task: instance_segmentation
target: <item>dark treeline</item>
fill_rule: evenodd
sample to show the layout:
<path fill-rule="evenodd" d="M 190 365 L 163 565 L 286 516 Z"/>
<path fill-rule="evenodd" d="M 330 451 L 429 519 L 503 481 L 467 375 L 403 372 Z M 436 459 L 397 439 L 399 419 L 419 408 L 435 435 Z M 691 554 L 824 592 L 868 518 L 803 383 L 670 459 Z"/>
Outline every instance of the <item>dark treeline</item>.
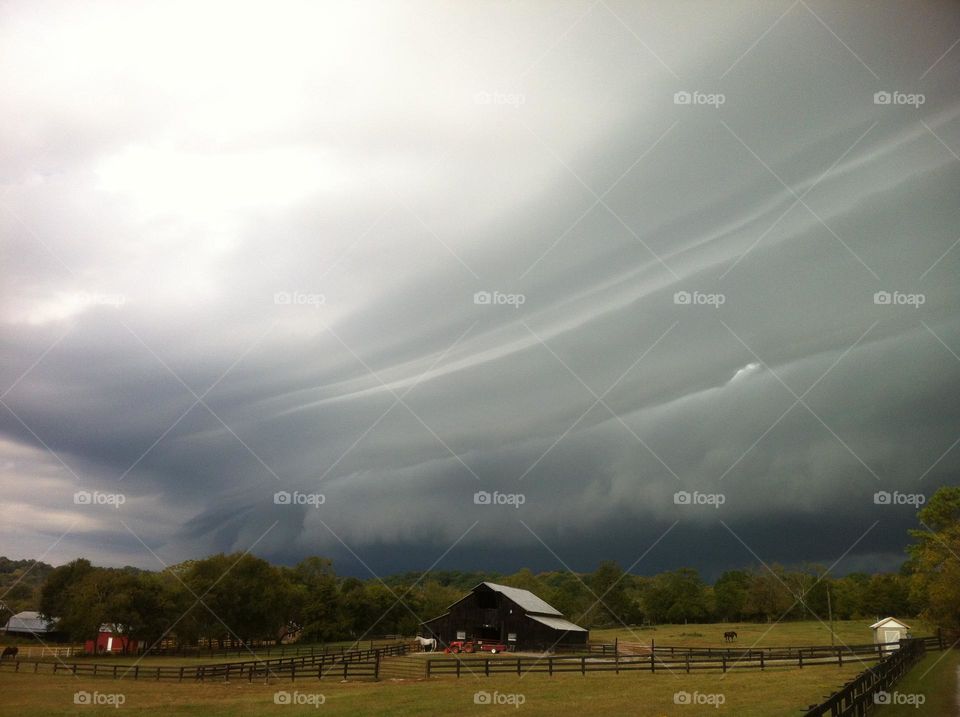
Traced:
<path fill-rule="evenodd" d="M 395 575 L 383 580 L 336 576 L 331 560 L 311 556 L 293 567 L 277 566 L 249 554 L 220 554 L 171 566 L 162 572 L 96 567 L 83 558 L 56 568 L 36 568 L 44 578 L 20 602 L 32 599 L 44 615 L 59 618 L 59 628 L 72 640 L 90 639 L 103 623 L 117 624 L 131 637 L 151 645 L 164 637 L 182 645 L 280 639 L 290 635 L 309 643 L 395 634 L 414 635 L 420 622 L 438 615 L 480 581 L 489 580 L 533 591 L 576 622 L 591 628 L 644 624 L 826 618 L 829 604 L 836 619 L 874 618 L 887 615 L 920 616 L 950 631 L 960 629 L 960 488 L 942 488 L 918 514 L 924 529 L 912 531 L 914 542 L 908 549 L 909 558 L 898 573 L 827 575 L 824 566 L 808 565 L 788 569 L 777 564 L 725 572 L 710 586 L 691 567 L 649 576 L 627 574 L 613 561 L 602 562 L 593 573 L 548 572 L 535 574 L 526 568 L 510 575 L 480 572 L 434 571 L 423 577 L 415 573 Z M 29 562 L 0 559 L 0 569 L 13 573 L 27 569 Z"/>

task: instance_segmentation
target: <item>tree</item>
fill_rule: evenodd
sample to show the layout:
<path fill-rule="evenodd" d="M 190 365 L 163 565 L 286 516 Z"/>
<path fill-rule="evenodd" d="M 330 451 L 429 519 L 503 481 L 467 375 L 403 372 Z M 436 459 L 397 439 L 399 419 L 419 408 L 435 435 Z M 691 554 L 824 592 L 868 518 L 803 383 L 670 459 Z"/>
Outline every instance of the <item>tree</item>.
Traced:
<path fill-rule="evenodd" d="M 654 577 L 645 595 L 645 610 L 652 620 L 659 622 L 680 623 L 702 621 L 706 619 L 708 615 L 705 586 L 697 571 L 691 568 L 682 568 L 675 571 L 665 572 Z"/>
<path fill-rule="evenodd" d="M 913 573 L 910 598 L 925 605 L 921 615 L 934 624 L 952 633 L 960 634 L 960 547 L 960 487 L 941 487 L 917 514 L 923 529 L 912 530 L 911 534 L 917 542 L 909 548 L 911 558 L 910 567 Z"/>
<path fill-rule="evenodd" d="M 717 580 L 714 585 L 715 614 L 721 621 L 734 622 L 743 619 L 744 609 L 751 580 L 751 576 L 747 571 L 739 570 L 725 571 Z"/>

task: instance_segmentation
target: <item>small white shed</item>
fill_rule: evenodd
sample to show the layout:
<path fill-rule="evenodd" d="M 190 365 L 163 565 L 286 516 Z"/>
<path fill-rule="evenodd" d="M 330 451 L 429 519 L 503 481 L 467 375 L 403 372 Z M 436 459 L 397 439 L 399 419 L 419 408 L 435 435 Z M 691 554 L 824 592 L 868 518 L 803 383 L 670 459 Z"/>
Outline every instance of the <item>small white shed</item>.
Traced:
<path fill-rule="evenodd" d="M 892 617 L 887 617 L 871 625 L 874 637 L 874 644 L 880 644 L 897 643 L 902 639 L 906 639 L 909 635 L 910 627 L 904 623 Z M 899 645 L 891 645 L 885 649 L 898 649 Z"/>

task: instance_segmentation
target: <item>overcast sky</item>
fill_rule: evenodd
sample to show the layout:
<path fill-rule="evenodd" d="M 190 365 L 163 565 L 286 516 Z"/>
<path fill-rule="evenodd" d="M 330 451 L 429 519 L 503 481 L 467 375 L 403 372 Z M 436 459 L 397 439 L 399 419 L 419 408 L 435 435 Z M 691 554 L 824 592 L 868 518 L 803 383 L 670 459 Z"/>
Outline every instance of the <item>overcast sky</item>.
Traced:
<path fill-rule="evenodd" d="M 288 564 L 308 555 L 332 556 L 341 572 L 364 575 L 430 567 L 589 570 L 608 557 L 641 574 L 692 564 L 710 577 L 723 568 L 765 561 L 838 563 L 835 571 L 895 569 L 914 521 L 916 496 L 959 481 L 960 392 L 960 16 L 954 3 L 705 2 L 383 3 L 74 3 L 0 2 L 0 361 L 0 554 L 59 563 L 82 555 L 99 564 L 153 567 L 218 551 L 246 551 Z M 894 505 L 875 504 L 877 491 L 890 492 Z"/>

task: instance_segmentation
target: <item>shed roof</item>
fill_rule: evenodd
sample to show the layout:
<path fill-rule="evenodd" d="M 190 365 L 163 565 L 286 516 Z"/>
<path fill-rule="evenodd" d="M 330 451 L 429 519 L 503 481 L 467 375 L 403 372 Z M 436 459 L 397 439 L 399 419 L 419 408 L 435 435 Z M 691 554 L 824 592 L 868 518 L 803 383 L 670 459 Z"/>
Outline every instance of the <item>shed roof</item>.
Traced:
<path fill-rule="evenodd" d="M 907 629 L 911 629 L 910 626 L 892 617 L 888 617 L 882 619 L 870 626 L 871 629 L 876 629 L 882 626 L 886 626 L 891 625 L 902 627 Z"/>
<path fill-rule="evenodd" d="M 565 619 L 555 617 L 530 614 L 530 618 L 542 624 L 557 630 L 577 632 L 587 632 L 587 630 Z"/>
<path fill-rule="evenodd" d="M 35 611 L 22 611 L 10 617 L 4 629 L 8 632 L 45 633 L 53 631 L 54 622 L 42 619 L 39 612 Z"/>

